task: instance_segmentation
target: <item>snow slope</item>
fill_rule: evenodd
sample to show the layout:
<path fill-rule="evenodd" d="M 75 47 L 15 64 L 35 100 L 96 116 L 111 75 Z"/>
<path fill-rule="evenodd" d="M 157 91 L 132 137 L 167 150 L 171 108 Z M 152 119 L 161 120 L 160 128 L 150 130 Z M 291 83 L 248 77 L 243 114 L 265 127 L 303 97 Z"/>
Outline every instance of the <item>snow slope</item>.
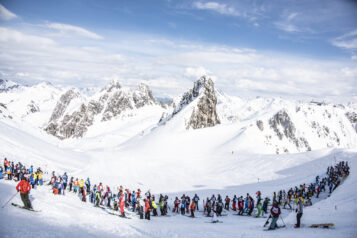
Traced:
<path fill-rule="evenodd" d="M 203 217 L 201 213 L 197 213 L 198 219 L 193 219 L 179 215 L 174 215 L 170 217 L 155 217 L 150 221 L 140 220 L 136 217 L 129 220 L 110 215 L 100 208 L 94 208 L 90 203 L 83 203 L 72 193 L 68 193 L 64 196 L 53 196 L 48 186 L 41 187 L 31 192 L 31 199 L 34 207 L 42 212 L 35 213 L 9 206 L 5 207 L 2 211 L 0 230 L 4 232 L 2 237 L 46 237 L 50 234 L 56 237 L 177 237 L 285 237 L 289 236 L 322 237 L 353 237 L 357 230 L 355 226 L 357 220 L 355 214 L 357 208 L 356 203 L 357 198 L 354 185 L 357 181 L 356 171 L 356 151 L 322 151 L 311 157 L 309 162 L 301 162 L 296 166 L 292 166 L 288 169 L 276 172 L 285 176 L 282 178 L 262 183 L 256 183 L 220 189 L 210 189 L 198 192 L 201 199 L 213 193 L 244 195 L 247 191 L 251 193 L 260 189 L 264 196 L 282 188 L 288 188 L 293 185 L 312 181 L 315 174 L 323 174 L 327 166 L 335 163 L 334 154 L 338 160 L 347 160 L 351 166 L 352 173 L 336 191 L 330 197 L 315 204 L 311 207 L 305 208 L 302 220 L 303 228 L 297 230 L 292 227 L 295 222 L 295 213 L 290 213 L 284 210 L 283 215 L 287 227 L 274 231 L 263 231 L 264 219 L 248 217 L 240 217 L 230 214 L 219 219 L 224 223 L 216 224 L 208 224 L 209 218 Z M 0 201 L 2 205 L 14 192 L 15 182 L 0 180 L 0 186 L 1 196 Z M 335 228 L 330 230 L 312 229 L 305 226 L 311 223 L 321 223 L 324 222 L 335 222 Z M 21 203 L 19 196 L 13 202 Z M 169 194 L 170 197 L 180 194 Z M 194 191 L 188 192 L 191 196 Z M 277 223 L 282 224 L 281 219 Z"/>

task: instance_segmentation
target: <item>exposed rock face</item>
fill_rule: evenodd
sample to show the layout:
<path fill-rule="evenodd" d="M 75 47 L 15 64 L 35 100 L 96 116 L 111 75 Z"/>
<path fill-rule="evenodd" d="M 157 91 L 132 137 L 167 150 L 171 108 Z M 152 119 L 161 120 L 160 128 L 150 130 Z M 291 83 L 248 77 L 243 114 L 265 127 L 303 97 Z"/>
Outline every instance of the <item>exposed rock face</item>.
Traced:
<path fill-rule="evenodd" d="M 264 126 L 263 121 L 259 120 L 256 122 L 258 128 L 262 131 L 264 130 Z"/>
<path fill-rule="evenodd" d="M 192 110 L 186 120 L 185 125 L 185 129 L 197 129 L 201 128 L 212 127 L 220 123 L 220 121 L 216 109 L 217 102 L 217 98 L 215 92 L 214 85 L 213 81 L 205 76 L 203 76 L 194 83 L 194 87 L 187 92 L 183 94 L 179 102 L 173 103 L 174 110 L 171 115 L 170 115 L 165 118 L 161 118 L 159 123 L 164 123 L 172 118 L 179 113 L 185 108 L 190 105 L 193 106 Z M 195 105 L 190 104 L 196 100 Z"/>
<path fill-rule="evenodd" d="M 67 108 L 71 101 L 79 95 L 70 90 L 63 95 L 62 95 L 51 117 L 49 125 L 44 129 L 49 133 L 63 139 L 73 137 L 82 137 L 93 123 L 96 116 L 101 116 L 98 120 L 105 121 L 111 120 L 125 111 L 143 107 L 147 105 L 154 105 L 158 104 L 151 91 L 145 84 L 141 84 L 134 90 L 123 89 L 119 83 L 120 82 L 112 82 L 100 91 L 100 95 L 86 103 L 82 103 L 79 108 L 73 112 L 66 113 Z"/>
<path fill-rule="evenodd" d="M 58 119 L 63 116 L 64 113 L 72 99 L 77 98 L 79 95 L 72 90 L 69 90 L 61 96 L 50 118 L 50 121 L 54 121 Z"/>
<path fill-rule="evenodd" d="M 34 113 L 40 111 L 39 107 L 35 102 L 31 100 L 31 102 L 27 105 L 28 109 L 28 113 Z"/>
<path fill-rule="evenodd" d="M 311 146 L 310 148 L 309 144 L 306 139 L 302 137 L 296 138 L 295 131 L 296 133 L 296 129 L 288 114 L 285 110 L 281 110 L 272 117 L 269 121 L 270 126 L 274 131 L 276 133 L 280 140 L 282 140 L 284 136 L 296 145 L 297 148 L 304 148 L 308 151 L 311 151 Z"/>
<path fill-rule="evenodd" d="M 16 88 L 20 88 L 18 87 L 21 86 L 11 81 L 6 80 L 2 79 L 0 79 L 0 93 L 9 91 Z"/>
<path fill-rule="evenodd" d="M 190 119 L 187 124 L 186 128 L 189 129 L 190 127 L 194 129 L 204 128 L 208 127 L 212 127 L 220 123 L 217 113 L 216 109 L 217 99 L 215 93 L 213 81 L 204 77 L 203 76 L 200 80 L 196 81 L 193 89 L 192 90 L 190 95 L 186 94 L 187 98 L 184 98 L 185 102 L 191 100 L 199 95 L 199 89 L 203 87 L 204 89 L 204 94 L 200 98 L 196 108 L 193 109 Z"/>

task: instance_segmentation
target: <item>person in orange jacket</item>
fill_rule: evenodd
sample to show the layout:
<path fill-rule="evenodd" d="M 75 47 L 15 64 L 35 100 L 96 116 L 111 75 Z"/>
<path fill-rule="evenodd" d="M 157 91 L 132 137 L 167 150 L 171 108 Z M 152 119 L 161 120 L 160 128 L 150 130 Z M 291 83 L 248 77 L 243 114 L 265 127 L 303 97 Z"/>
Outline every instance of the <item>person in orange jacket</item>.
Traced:
<path fill-rule="evenodd" d="M 29 193 L 31 189 L 31 186 L 25 177 L 23 177 L 21 181 L 20 181 L 16 187 L 16 189 L 19 193 L 20 192 L 21 199 L 24 204 L 24 207 L 28 209 L 32 209 L 32 207 L 31 203 L 29 199 Z"/>
<path fill-rule="evenodd" d="M 195 216 L 194 217 L 195 205 L 196 205 L 194 201 L 192 201 L 190 206 L 191 212 L 191 216 L 190 217 L 194 218 Z"/>
<path fill-rule="evenodd" d="M 144 199 L 145 205 L 145 219 L 150 220 L 151 206 L 150 207 L 151 201 L 150 203 L 150 198 L 146 198 L 148 199 Z"/>

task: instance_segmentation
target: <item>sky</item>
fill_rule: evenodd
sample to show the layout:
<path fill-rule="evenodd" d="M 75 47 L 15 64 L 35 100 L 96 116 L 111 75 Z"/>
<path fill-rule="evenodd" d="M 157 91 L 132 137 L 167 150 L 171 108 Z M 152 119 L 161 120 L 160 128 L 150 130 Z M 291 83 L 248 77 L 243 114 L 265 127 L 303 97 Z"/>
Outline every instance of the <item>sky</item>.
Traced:
<path fill-rule="evenodd" d="M 305 0 L 235 1 L 225 0 L 221 1 L 187 0 L 180 1 L 160 0 L 145 1 L 121 0 L 106 1 L 82 0 L 73 1 L 67 0 L 56 1 L 40 0 L 0 0 L 0 78 L 28 84 L 34 84 L 45 81 L 57 85 L 81 87 L 101 87 L 113 80 L 117 80 L 126 86 L 133 87 L 141 82 L 148 84 L 157 97 L 172 97 L 180 94 L 192 86 L 192 82 L 203 75 L 208 75 L 213 79 L 217 88 L 231 95 L 246 97 L 267 96 L 275 96 L 314 99 L 336 99 L 357 100 L 357 1 L 347 0 Z"/>

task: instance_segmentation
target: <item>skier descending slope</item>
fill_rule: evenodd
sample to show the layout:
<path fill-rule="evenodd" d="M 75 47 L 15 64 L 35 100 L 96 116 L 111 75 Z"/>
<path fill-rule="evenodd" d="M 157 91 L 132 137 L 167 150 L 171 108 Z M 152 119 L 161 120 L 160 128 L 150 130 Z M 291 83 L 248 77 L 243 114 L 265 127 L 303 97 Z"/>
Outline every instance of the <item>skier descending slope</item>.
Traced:
<path fill-rule="evenodd" d="M 271 213 L 272 219 L 271 224 L 269 228 L 269 230 L 275 229 L 277 228 L 277 224 L 276 224 L 279 217 L 281 213 L 280 207 L 279 206 L 276 200 L 275 202 L 274 200 L 273 205 L 271 209 Z"/>
<path fill-rule="evenodd" d="M 16 189 L 19 193 L 20 192 L 21 199 L 23 203 L 25 208 L 30 209 L 32 209 L 32 207 L 31 203 L 29 199 L 29 193 L 31 189 L 31 187 L 29 183 L 28 182 L 24 176 L 21 181 L 20 181 L 16 187 Z"/>

